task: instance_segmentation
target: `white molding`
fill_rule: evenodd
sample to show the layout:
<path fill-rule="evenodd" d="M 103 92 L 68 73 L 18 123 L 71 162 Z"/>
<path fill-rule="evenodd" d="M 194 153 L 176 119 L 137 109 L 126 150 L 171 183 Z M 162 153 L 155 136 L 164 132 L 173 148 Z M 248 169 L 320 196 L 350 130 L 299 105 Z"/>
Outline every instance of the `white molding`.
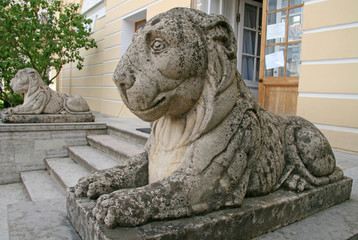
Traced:
<path fill-rule="evenodd" d="M 321 60 L 303 61 L 302 60 L 301 65 L 309 65 L 332 64 L 345 64 L 354 63 L 358 63 L 358 58 L 348 58 L 344 59 L 331 59 Z"/>
<path fill-rule="evenodd" d="M 116 44 L 118 45 L 114 45 L 109 47 L 104 48 L 104 50 L 107 50 L 119 47 L 121 47 L 121 44 Z"/>
<path fill-rule="evenodd" d="M 114 58 L 116 59 L 105 60 L 104 63 L 117 62 L 121 59 L 119 58 Z"/>
<path fill-rule="evenodd" d="M 348 23 L 331 26 L 317 28 L 305 30 L 302 31 L 302 34 L 309 34 L 322 32 L 338 30 L 353 28 L 357 28 L 358 26 L 358 22 L 354 22 L 352 23 Z"/>
<path fill-rule="evenodd" d="M 312 98 L 316 98 L 333 99 L 343 99 L 358 100 L 358 94 L 354 94 L 336 93 L 318 93 L 300 92 L 299 95 L 299 97 Z"/>
<path fill-rule="evenodd" d="M 326 2 L 328 0 L 306 0 L 305 2 L 304 0 L 304 5 L 309 5 L 318 3 L 322 2 Z"/>
<path fill-rule="evenodd" d="M 330 125 L 322 124 L 316 124 L 316 123 L 314 124 L 317 128 L 326 130 L 342 132 L 346 132 L 351 133 L 358 134 L 358 128 L 347 127 L 339 126 Z"/>
<path fill-rule="evenodd" d="M 123 102 L 122 100 L 114 100 L 108 99 L 97 97 L 92 97 L 82 96 L 83 98 L 98 100 L 110 102 L 120 103 L 124 103 Z"/>
<path fill-rule="evenodd" d="M 92 75 L 84 76 L 70 77 L 65 77 L 61 78 L 62 80 L 73 79 L 73 80 L 78 79 L 87 78 L 91 78 L 102 77 L 103 75 L 104 74 L 100 74 L 98 75 Z"/>

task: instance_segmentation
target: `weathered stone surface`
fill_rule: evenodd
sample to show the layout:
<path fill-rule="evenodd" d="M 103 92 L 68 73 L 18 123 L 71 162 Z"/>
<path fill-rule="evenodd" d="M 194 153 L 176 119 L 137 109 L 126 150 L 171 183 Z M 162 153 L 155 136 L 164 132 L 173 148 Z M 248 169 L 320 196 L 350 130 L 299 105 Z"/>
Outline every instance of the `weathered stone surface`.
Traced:
<path fill-rule="evenodd" d="M 5 109 L 0 116 L 3 122 L 8 123 L 51 123 L 74 122 L 94 122 L 94 117 L 91 112 L 87 103 L 83 98 L 77 95 L 70 95 L 54 91 L 45 84 L 36 70 L 31 68 L 26 68 L 19 71 L 11 81 L 10 85 L 14 92 L 18 94 L 24 93 L 25 97 L 23 105 Z"/>
<path fill-rule="evenodd" d="M 74 191 L 69 191 L 67 197 L 67 210 L 70 220 L 82 239 L 90 240 L 95 239 L 105 240 L 136 239 L 192 239 L 203 239 L 208 240 L 213 239 L 250 239 L 297 221 L 339 203 L 349 199 L 352 185 L 352 180 L 348 178 L 344 178 L 343 180 L 310 190 L 299 193 L 290 191 L 280 190 L 262 197 L 245 198 L 241 207 L 228 209 L 193 217 L 174 220 L 155 222 L 140 226 L 131 228 L 119 227 L 115 229 L 108 229 L 103 225 L 98 223 L 93 216 L 92 211 L 96 201 L 85 198 L 79 198 L 75 197 Z"/>
<path fill-rule="evenodd" d="M 66 114 L 24 114 L 10 115 L 2 114 L 0 117 L 4 123 L 61 123 L 82 122 L 94 122 L 95 118 L 94 115 L 90 114 L 78 114 L 74 115 Z"/>
<path fill-rule="evenodd" d="M 294 191 L 302 192 L 339 181 L 343 178 L 343 171 L 336 166 L 334 155 L 327 139 L 312 123 L 300 117 L 274 114 L 265 110 L 258 105 L 243 81 L 237 70 L 236 48 L 237 44 L 230 24 L 224 17 L 217 15 L 209 15 L 193 9 L 177 8 L 156 16 L 147 23 L 144 28 L 136 32 L 131 45 L 118 64 L 113 78 L 120 91 L 123 101 L 131 111 L 143 120 L 152 122 L 150 138 L 146 146 L 146 151 L 128 160 L 126 166 L 120 166 L 91 175 L 80 180 L 75 189 L 75 195 L 98 199 L 92 213 L 96 220 L 109 228 L 135 226 L 145 224 L 151 221 L 187 217 L 230 207 L 240 207 L 245 197 L 262 196 L 284 188 Z"/>
<path fill-rule="evenodd" d="M 67 146 L 88 145 L 86 138 L 88 134 L 101 134 L 106 133 L 106 125 L 103 123 L 73 123 L 51 124 L 6 124 L 0 123 L 0 184 L 19 182 L 20 180 L 19 172 L 23 171 L 38 170 L 46 168 L 44 160 L 46 158 L 64 157 L 68 156 Z"/>

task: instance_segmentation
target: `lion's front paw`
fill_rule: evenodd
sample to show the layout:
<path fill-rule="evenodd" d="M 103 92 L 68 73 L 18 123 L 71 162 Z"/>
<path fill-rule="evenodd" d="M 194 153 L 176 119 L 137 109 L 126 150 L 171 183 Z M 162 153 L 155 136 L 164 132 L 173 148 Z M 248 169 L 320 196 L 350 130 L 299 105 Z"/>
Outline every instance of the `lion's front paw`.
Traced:
<path fill-rule="evenodd" d="M 15 108 L 11 108 L 13 107 L 5 109 L 3 111 L 3 115 L 10 116 L 14 114 L 15 110 Z"/>
<path fill-rule="evenodd" d="M 113 190 L 113 186 L 110 179 L 106 178 L 104 174 L 99 172 L 84 177 L 80 179 L 78 183 L 75 187 L 75 193 L 77 197 L 86 197 L 94 199 L 97 198 L 103 194 L 112 192 Z"/>
<path fill-rule="evenodd" d="M 96 206 L 93 210 L 93 215 L 100 223 L 105 224 L 105 226 L 109 228 L 113 228 L 119 225 L 120 226 L 130 227 L 137 226 L 143 224 L 148 221 L 149 217 L 149 208 L 139 201 L 134 196 L 128 192 L 131 190 L 120 190 L 109 194 L 105 194 L 98 198 Z"/>
<path fill-rule="evenodd" d="M 291 174 L 284 183 L 286 187 L 293 191 L 301 192 L 305 190 L 311 189 L 312 187 L 305 179 L 300 176 L 296 174 Z"/>

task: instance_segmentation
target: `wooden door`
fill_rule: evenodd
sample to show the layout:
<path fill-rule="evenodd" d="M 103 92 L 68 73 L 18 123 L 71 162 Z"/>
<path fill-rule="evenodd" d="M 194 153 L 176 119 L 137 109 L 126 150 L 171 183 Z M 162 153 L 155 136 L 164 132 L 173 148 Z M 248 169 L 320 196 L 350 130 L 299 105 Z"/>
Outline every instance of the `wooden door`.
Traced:
<path fill-rule="evenodd" d="M 300 68 L 301 39 L 302 33 L 301 28 L 302 22 L 303 0 L 265 0 L 263 4 L 263 16 L 262 39 L 260 65 L 260 73 L 258 103 L 268 110 L 276 113 L 291 114 L 296 114 L 298 91 L 298 84 Z"/>

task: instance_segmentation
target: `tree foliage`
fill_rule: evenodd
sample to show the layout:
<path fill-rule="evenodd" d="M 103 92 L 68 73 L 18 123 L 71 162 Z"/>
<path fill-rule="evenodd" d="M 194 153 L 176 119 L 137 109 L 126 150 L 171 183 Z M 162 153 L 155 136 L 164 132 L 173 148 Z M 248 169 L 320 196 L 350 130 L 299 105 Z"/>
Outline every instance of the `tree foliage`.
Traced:
<path fill-rule="evenodd" d="M 15 105 L 21 103 L 19 96 L 15 96 L 9 85 L 10 81 L 18 70 L 28 67 L 32 67 L 38 71 L 46 84 L 50 84 L 57 76 L 61 70 L 63 65 L 72 62 L 76 62 L 79 70 L 83 67 L 82 63 L 84 59 L 80 55 L 80 49 L 89 49 L 97 46 L 95 40 L 90 37 L 91 31 L 90 26 L 91 20 L 79 13 L 79 5 L 74 3 L 64 4 L 62 0 L 0 0 L 0 88 L 1 90 L 0 101 L 9 106 Z M 49 74 L 50 66 L 56 73 L 50 79 Z"/>

